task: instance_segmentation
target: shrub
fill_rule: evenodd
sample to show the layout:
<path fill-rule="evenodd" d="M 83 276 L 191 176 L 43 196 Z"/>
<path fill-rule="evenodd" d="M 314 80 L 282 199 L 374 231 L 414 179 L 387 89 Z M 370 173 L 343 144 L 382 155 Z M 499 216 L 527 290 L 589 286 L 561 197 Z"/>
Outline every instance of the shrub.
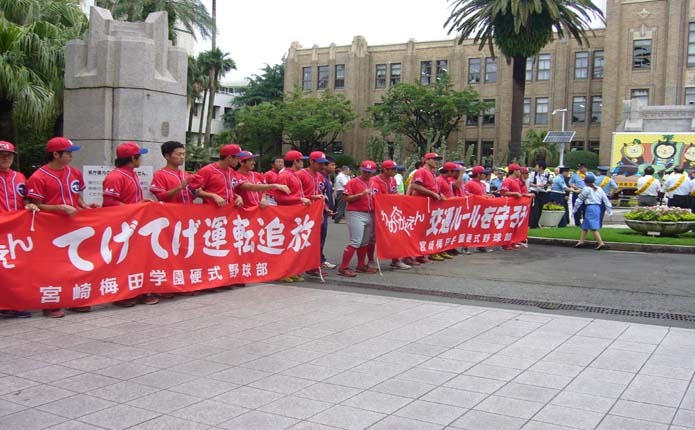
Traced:
<path fill-rule="evenodd" d="M 573 151 L 565 154 L 564 159 L 565 165 L 571 168 L 576 168 L 579 163 L 587 165 L 589 170 L 595 170 L 598 165 L 598 155 L 594 152 L 579 150 L 581 151 Z"/>
<path fill-rule="evenodd" d="M 674 222 L 683 221 L 695 221 L 695 215 L 688 209 L 663 206 L 656 206 L 652 207 L 641 207 L 627 213 L 623 216 L 628 220 L 647 221 Z"/>
<path fill-rule="evenodd" d="M 352 156 L 344 154 L 327 154 L 333 157 L 336 161 L 337 168 L 340 169 L 343 165 L 349 166 L 354 169 L 356 166 L 354 158 Z"/>
<path fill-rule="evenodd" d="M 550 211 L 564 211 L 564 207 L 561 205 L 556 203 L 550 202 L 544 204 L 543 209 L 543 210 Z"/>

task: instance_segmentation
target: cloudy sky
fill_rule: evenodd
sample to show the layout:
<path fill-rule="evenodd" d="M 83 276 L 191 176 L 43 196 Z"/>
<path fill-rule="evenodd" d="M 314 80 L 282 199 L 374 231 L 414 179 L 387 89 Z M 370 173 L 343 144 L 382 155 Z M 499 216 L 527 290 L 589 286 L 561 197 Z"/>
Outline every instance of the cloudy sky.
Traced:
<path fill-rule="evenodd" d="M 333 42 L 339 45 L 349 45 L 356 34 L 365 37 L 369 45 L 401 43 L 413 38 L 418 41 L 437 40 L 450 38 L 442 27 L 450 12 L 448 0 L 356 0 L 346 1 L 324 0 L 291 0 L 247 1 L 217 0 L 218 16 L 218 45 L 235 60 L 238 70 L 225 75 L 224 81 L 239 81 L 248 76 L 259 73 L 265 64 L 278 64 L 293 41 L 298 41 L 303 47 L 326 46 Z M 210 48 L 210 41 L 199 41 L 197 47 L 199 51 Z M 210 10 L 211 0 L 203 0 Z M 606 0 L 597 0 L 597 4 L 603 6 Z"/>

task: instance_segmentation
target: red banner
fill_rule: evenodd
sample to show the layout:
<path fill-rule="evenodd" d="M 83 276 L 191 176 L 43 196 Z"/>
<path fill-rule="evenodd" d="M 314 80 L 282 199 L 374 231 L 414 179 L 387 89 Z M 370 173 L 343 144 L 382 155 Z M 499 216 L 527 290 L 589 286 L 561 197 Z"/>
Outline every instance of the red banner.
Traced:
<path fill-rule="evenodd" d="M 207 205 L 180 205 L 157 203 L 147 203 L 81 211 L 73 217 L 55 213 L 37 212 L 32 231 L 32 212 L 25 211 L 3 216 L 0 226 L 0 309 L 32 309 L 85 306 L 126 299 L 147 293 L 182 292 L 242 283 L 268 282 L 318 267 L 320 263 L 320 237 L 322 203 L 318 202 L 309 207 L 291 206 L 244 209 L 226 208 L 220 209 Z"/>
<path fill-rule="evenodd" d="M 377 250 L 379 258 L 400 258 L 409 256 L 428 255 L 438 253 L 456 247 L 478 247 L 501 246 L 526 240 L 528 231 L 528 220 L 531 198 L 492 198 L 473 196 L 436 201 L 428 198 L 397 195 L 378 194 L 376 198 L 375 215 Z"/>

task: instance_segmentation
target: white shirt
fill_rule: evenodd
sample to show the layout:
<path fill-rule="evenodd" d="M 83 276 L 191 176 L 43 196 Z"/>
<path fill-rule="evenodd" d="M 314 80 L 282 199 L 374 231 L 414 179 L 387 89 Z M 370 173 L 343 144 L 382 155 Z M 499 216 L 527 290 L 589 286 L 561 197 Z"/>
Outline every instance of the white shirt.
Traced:
<path fill-rule="evenodd" d="M 400 189 L 403 184 L 404 180 L 402 175 L 401 173 L 397 173 L 394 177 L 394 179 L 396 183 L 398 189 Z"/>
<path fill-rule="evenodd" d="M 637 190 L 641 189 L 652 177 L 654 180 L 650 186 L 642 193 L 639 195 L 644 196 L 657 196 L 661 188 L 660 181 L 651 175 L 646 175 L 639 178 L 637 182 Z"/>
<path fill-rule="evenodd" d="M 350 176 L 347 175 L 342 172 L 340 172 L 336 177 L 334 183 L 334 191 L 338 191 L 342 192 L 343 191 L 345 186 L 350 179 Z"/>
<path fill-rule="evenodd" d="M 685 173 L 680 174 L 673 174 L 668 177 L 664 182 L 662 188 L 663 191 L 668 193 L 674 195 L 689 195 L 691 191 L 691 182 Z M 674 186 L 679 182 L 681 177 L 685 177 L 685 179 L 678 188 L 675 189 L 670 192 L 668 192 L 668 189 Z"/>
<path fill-rule="evenodd" d="M 551 182 L 550 178 L 551 174 L 547 172 L 541 172 L 540 174 L 534 170 L 529 175 L 527 179 L 526 184 L 529 190 L 534 191 L 540 191 L 545 190 L 547 185 Z"/>

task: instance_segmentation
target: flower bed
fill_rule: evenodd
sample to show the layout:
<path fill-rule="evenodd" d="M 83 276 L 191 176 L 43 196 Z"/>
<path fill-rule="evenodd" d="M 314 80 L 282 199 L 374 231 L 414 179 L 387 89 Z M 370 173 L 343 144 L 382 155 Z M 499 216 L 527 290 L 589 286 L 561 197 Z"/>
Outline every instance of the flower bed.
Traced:
<path fill-rule="evenodd" d="M 695 227 L 695 215 L 689 209 L 671 208 L 664 206 L 656 206 L 652 207 L 641 207 L 629 212 L 624 215 L 626 225 L 634 230 L 644 234 L 656 233 L 666 236 L 673 236 L 687 232 Z"/>

